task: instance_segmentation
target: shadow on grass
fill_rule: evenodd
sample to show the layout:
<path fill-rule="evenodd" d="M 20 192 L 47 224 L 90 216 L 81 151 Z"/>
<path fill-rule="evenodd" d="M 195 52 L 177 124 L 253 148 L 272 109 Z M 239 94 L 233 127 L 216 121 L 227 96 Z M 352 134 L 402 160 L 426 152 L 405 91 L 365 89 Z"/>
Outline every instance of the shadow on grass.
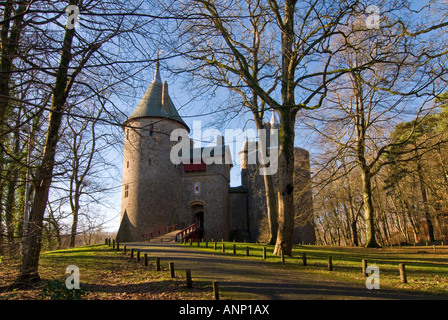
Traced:
<path fill-rule="evenodd" d="M 188 294 L 189 292 L 196 296 L 199 294 L 205 296 L 211 294 L 211 288 L 202 285 L 202 284 L 193 282 L 193 288 L 187 288 L 185 282 L 179 279 L 173 279 L 171 280 L 162 280 L 154 282 L 147 282 L 135 284 L 117 284 L 113 285 L 105 284 L 98 284 L 88 283 L 84 284 L 84 288 L 90 293 L 94 295 L 97 294 L 116 294 L 118 300 L 126 299 L 126 295 L 140 294 L 143 295 L 154 295 L 158 299 L 160 298 L 160 294 L 172 295 L 175 299 L 177 294 L 181 294 L 184 299 L 188 299 Z"/>

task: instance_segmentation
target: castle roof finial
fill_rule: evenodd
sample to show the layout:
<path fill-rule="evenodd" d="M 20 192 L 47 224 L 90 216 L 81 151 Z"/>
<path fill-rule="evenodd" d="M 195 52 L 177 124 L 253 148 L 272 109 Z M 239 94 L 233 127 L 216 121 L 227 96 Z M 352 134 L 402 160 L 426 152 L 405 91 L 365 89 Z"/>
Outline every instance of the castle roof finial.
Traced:
<path fill-rule="evenodd" d="M 162 82 L 160 74 L 160 61 L 159 63 L 160 55 L 161 51 L 159 50 L 157 54 L 156 64 L 156 68 L 153 82 L 161 83 Z"/>

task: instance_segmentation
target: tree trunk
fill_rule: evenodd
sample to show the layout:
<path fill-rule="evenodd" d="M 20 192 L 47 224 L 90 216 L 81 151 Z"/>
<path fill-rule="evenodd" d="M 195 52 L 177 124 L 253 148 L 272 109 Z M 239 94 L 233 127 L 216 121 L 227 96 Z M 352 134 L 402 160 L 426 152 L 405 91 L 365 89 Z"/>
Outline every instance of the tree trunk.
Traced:
<path fill-rule="evenodd" d="M 16 191 L 17 181 L 19 174 L 19 169 L 17 164 L 12 161 L 9 167 L 7 177 L 8 181 L 7 185 L 8 189 L 7 195 L 5 203 L 5 217 L 7 236 L 8 238 L 9 252 L 11 256 L 17 250 L 16 245 L 14 238 L 16 229 L 14 215 L 14 210 L 16 206 Z M 20 142 L 18 130 L 19 130 L 19 125 L 20 113 L 16 122 L 16 129 L 14 133 L 12 141 L 13 145 L 13 154 L 18 155 L 20 150 Z"/>
<path fill-rule="evenodd" d="M 359 242 L 357 224 L 358 219 L 360 211 L 363 205 L 361 203 L 361 205 L 356 213 L 355 212 L 353 202 L 353 198 L 351 194 L 351 189 L 350 187 L 349 200 L 349 204 L 351 219 L 351 224 L 350 224 L 352 239 L 352 245 L 355 246 L 359 246 Z M 350 181 L 349 184 L 350 186 Z"/>
<path fill-rule="evenodd" d="M 354 119 L 356 134 L 356 156 L 361 175 L 363 201 L 365 222 L 366 242 L 364 247 L 372 248 L 376 248 L 380 247 L 377 242 L 375 236 L 374 210 L 373 201 L 373 195 L 371 183 L 372 176 L 371 171 L 371 167 L 368 165 L 366 157 L 366 132 L 368 125 L 366 118 L 362 83 L 360 75 L 356 72 L 352 72 L 351 74 L 353 82 L 356 101 L 356 111 Z"/>
<path fill-rule="evenodd" d="M 298 110 L 295 106 L 295 97 L 294 93 L 295 83 L 295 53 L 293 52 L 294 38 L 294 14 L 296 1 L 290 0 L 286 0 L 284 7 L 284 23 L 282 27 L 282 83 L 281 87 L 282 101 L 282 106 L 279 111 L 280 121 L 278 170 L 277 174 L 278 180 L 278 232 L 276 244 L 274 251 L 274 255 L 280 255 L 282 251 L 286 255 L 291 255 L 292 253 L 294 226 L 294 201 L 293 192 L 294 158 L 295 118 Z"/>
<path fill-rule="evenodd" d="M 28 2 L 24 1 L 19 2 L 16 12 L 14 12 L 14 5 L 15 1 L 9 0 L 4 2 L 3 17 L 3 21 L 0 32 L 0 50 L 1 54 L 0 65 L 1 74 L 0 79 L 0 144 L 4 143 L 5 136 L 3 131 L 10 106 L 10 83 L 13 67 L 13 62 L 17 55 L 18 44 L 23 26 L 24 11 L 26 11 Z M 0 205 L 0 254 L 3 254 L 3 236 L 4 232 L 1 221 L 3 206 Z M 6 187 L 4 181 L 0 181 L 0 204 L 2 203 L 3 197 L 3 193 Z M 5 160 L 3 152 L 0 155 L 0 169 L 4 173 L 5 165 Z M 13 26 L 9 23 L 14 20 Z M 14 19 L 10 20 L 14 14 L 15 15 Z"/>
<path fill-rule="evenodd" d="M 277 204 L 272 176 L 273 175 L 264 175 L 264 181 L 267 210 L 269 224 L 270 236 L 268 243 L 270 245 L 276 244 L 276 240 L 278 231 L 278 223 Z"/>
<path fill-rule="evenodd" d="M 3 217 L 2 206 L 0 206 L 0 256 L 4 255 L 4 252 L 5 254 L 3 243 L 4 242 Z M 4 184 L 0 183 L 0 203 L 2 203 L 3 199 L 3 185 Z M 3 171 L 3 167 L 1 159 L 0 160 L 0 170 Z"/>
<path fill-rule="evenodd" d="M 57 220 L 56 220 L 54 216 L 54 212 L 51 207 L 50 204 L 48 207 L 49 215 L 48 219 L 45 219 L 49 222 L 48 223 L 52 225 L 54 229 L 56 236 L 55 234 L 57 241 L 57 249 L 61 249 L 62 247 L 62 241 L 61 236 L 60 227 Z"/>
<path fill-rule="evenodd" d="M 13 12 L 14 1 L 8 0 L 5 5 L 3 19 L 6 22 L 2 24 L 1 33 L 1 57 L 0 66 L 2 74 L 0 78 L 0 126 L 3 126 L 9 107 L 10 88 L 9 88 L 13 67 L 13 61 L 17 56 L 18 44 L 23 26 L 23 19 L 28 3 L 27 1 L 20 1 L 16 12 Z M 10 29 L 10 18 L 13 13 L 15 14 L 14 23 Z"/>
<path fill-rule="evenodd" d="M 274 252 L 275 255 L 280 255 L 283 249 L 283 253 L 290 256 L 292 252 L 294 229 L 294 204 L 293 191 L 294 187 L 293 183 L 294 165 L 294 128 L 296 112 L 289 109 L 285 109 L 280 114 L 279 154 L 277 175 L 278 181 L 278 232 L 276 244 Z"/>
<path fill-rule="evenodd" d="M 434 242 L 435 240 L 433 223 L 430 214 L 428 205 L 427 196 L 422 169 L 420 162 L 420 159 L 417 158 L 417 170 L 419 181 L 421 195 L 423 204 L 424 216 L 427 224 L 428 230 L 428 241 L 430 242 Z"/>
<path fill-rule="evenodd" d="M 75 134 L 73 138 L 73 143 L 72 147 L 73 153 L 72 168 L 72 172 L 70 182 L 70 186 L 69 195 L 70 205 L 72 213 L 72 223 L 70 237 L 69 248 L 75 248 L 77 230 L 79 211 L 79 202 L 81 182 L 78 178 L 78 174 L 80 162 L 78 156 L 77 140 L 77 135 Z M 79 138 L 80 142 L 83 139 Z"/>
<path fill-rule="evenodd" d="M 371 177 L 370 172 L 363 167 L 361 171 L 362 189 L 364 205 L 365 222 L 366 234 L 366 239 L 365 248 L 380 248 L 376 240 L 374 218 L 374 209 L 372 196 Z"/>
<path fill-rule="evenodd" d="M 13 286 L 30 285 L 40 280 L 38 269 L 39 258 L 42 242 L 42 232 L 43 220 L 51 184 L 57 143 L 59 139 L 59 133 L 62 117 L 62 113 L 67 97 L 69 88 L 67 88 L 68 78 L 67 71 L 72 57 L 71 52 L 72 45 L 75 29 L 70 29 L 66 28 L 62 47 L 61 58 L 56 77 L 51 108 L 49 118 L 48 129 L 45 142 L 42 161 L 37 169 L 34 200 L 32 205 L 23 243 L 23 257 L 20 272 Z M 69 4 L 77 4 L 73 0 Z"/>
<path fill-rule="evenodd" d="M 70 240 L 69 246 L 70 248 L 74 248 L 76 243 L 76 238 L 78 221 L 79 211 L 79 197 L 80 196 L 76 195 L 74 201 L 75 202 L 72 206 L 72 217 L 73 217 L 71 229 Z"/>
<path fill-rule="evenodd" d="M 355 246 L 359 246 L 358 234 L 357 227 L 357 223 L 356 221 L 352 221 L 351 223 L 352 235 L 352 244 Z"/>

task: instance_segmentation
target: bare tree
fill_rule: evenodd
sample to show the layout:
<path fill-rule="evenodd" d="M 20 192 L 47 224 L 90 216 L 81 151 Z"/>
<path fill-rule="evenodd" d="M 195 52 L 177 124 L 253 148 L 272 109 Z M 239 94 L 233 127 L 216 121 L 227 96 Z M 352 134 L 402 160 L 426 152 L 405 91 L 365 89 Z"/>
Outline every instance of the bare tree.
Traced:
<path fill-rule="evenodd" d="M 142 3 L 128 3 L 127 8 L 119 1 L 104 3 L 100 1 L 72 1 L 57 3 L 49 1 L 33 2 L 31 7 L 23 15 L 24 21 L 28 21 L 27 37 L 22 39 L 25 48 L 21 53 L 21 69 L 16 69 L 14 75 L 26 74 L 35 87 L 36 95 L 23 102 L 42 111 L 47 124 L 43 127 L 45 135 L 41 155 L 33 168 L 33 178 L 34 196 L 31 202 L 31 210 L 22 244 L 23 254 L 21 269 L 14 285 L 27 285 L 39 280 L 38 264 L 42 241 L 43 221 L 57 164 L 57 154 L 60 141 L 64 117 L 73 117 L 93 120 L 97 115 L 90 116 L 82 112 L 78 113 L 71 106 L 74 101 L 79 104 L 96 97 L 104 98 L 106 91 L 111 92 L 110 87 L 122 84 L 130 77 L 130 70 L 127 66 L 136 63 L 128 53 L 134 45 L 133 40 L 140 36 L 139 32 L 154 18 L 144 12 L 139 16 L 137 12 L 141 7 Z M 121 115 L 111 100 L 105 97 L 111 108 L 97 120 L 119 126 Z M 74 8 L 78 8 L 81 15 L 79 25 L 72 25 L 73 21 L 69 20 L 67 26 L 61 25 L 60 20 L 66 20 L 67 14 L 73 20 Z M 131 45 L 121 47 L 122 43 L 117 38 Z M 66 13 L 67 6 L 72 10 Z M 145 57 L 140 62 L 149 60 Z M 85 96 L 78 100 L 77 96 Z M 33 104 L 33 99 L 39 102 Z"/>
<path fill-rule="evenodd" d="M 444 90 L 445 84 L 437 79 L 446 71 L 438 69 L 442 62 L 438 58 L 436 47 L 430 47 L 422 52 L 421 39 L 408 32 L 400 32 L 394 21 L 386 16 L 386 20 L 380 31 L 365 29 L 363 21 L 355 20 L 349 27 L 352 31 L 338 41 L 348 44 L 347 49 L 339 53 L 335 59 L 338 63 L 352 68 L 351 72 L 329 85 L 329 98 L 321 120 L 333 128 L 330 132 L 340 132 L 336 135 L 332 135 L 316 126 L 314 128 L 341 148 L 346 149 L 351 156 L 355 158 L 359 169 L 362 185 L 364 218 L 366 235 L 365 247 L 379 247 L 376 237 L 378 231 L 373 198 L 373 179 L 388 162 L 384 155 L 392 153 L 392 148 L 405 142 L 391 139 L 390 135 L 390 126 L 408 117 L 414 117 L 416 123 L 422 121 L 431 111 L 430 101 Z M 368 69 L 358 69 L 365 64 L 369 61 L 377 61 Z M 426 59 L 429 53 L 432 59 Z M 426 98 L 417 100 L 418 96 Z M 365 50 L 366 46 L 373 49 Z M 412 137 L 412 132 L 406 138 Z"/>
<path fill-rule="evenodd" d="M 188 23 L 181 23 L 174 34 L 179 37 L 175 45 L 176 52 L 188 59 L 190 65 L 187 69 L 193 73 L 193 78 L 206 82 L 213 78 L 212 85 L 225 87 L 244 93 L 248 102 L 258 98 L 265 105 L 265 109 L 275 110 L 280 119 L 277 199 L 278 203 L 278 230 L 275 253 L 291 255 L 294 225 L 293 185 L 295 121 L 298 110 L 318 109 L 326 96 L 328 83 L 348 72 L 350 68 L 332 68 L 331 64 L 335 51 L 343 49 L 331 50 L 330 44 L 333 37 L 340 32 L 339 26 L 346 22 L 349 15 L 357 11 L 362 1 L 343 1 L 338 6 L 320 1 L 298 1 L 287 0 L 280 3 L 274 0 L 262 1 L 232 1 L 228 3 L 200 0 L 202 1 L 182 1 L 170 4 L 169 8 L 180 18 L 189 17 Z M 316 68 L 315 61 L 324 61 L 324 67 Z M 244 104 L 254 111 L 259 113 L 259 109 L 253 110 L 254 103 Z"/>
<path fill-rule="evenodd" d="M 100 150 L 96 147 L 98 137 L 95 135 L 95 126 L 102 112 L 102 108 L 97 115 L 92 115 L 92 118 L 97 119 L 91 122 L 85 121 L 80 124 L 69 122 L 68 126 L 70 130 L 71 140 L 70 150 L 72 155 L 70 165 L 71 172 L 69 184 L 69 197 L 73 220 L 70 236 L 70 247 L 74 247 L 76 238 L 81 200 L 81 196 L 85 193 L 84 189 L 88 184 L 89 171 L 92 170 L 95 153 Z M 85 137 L 89 134 L 88 138 Z"/>

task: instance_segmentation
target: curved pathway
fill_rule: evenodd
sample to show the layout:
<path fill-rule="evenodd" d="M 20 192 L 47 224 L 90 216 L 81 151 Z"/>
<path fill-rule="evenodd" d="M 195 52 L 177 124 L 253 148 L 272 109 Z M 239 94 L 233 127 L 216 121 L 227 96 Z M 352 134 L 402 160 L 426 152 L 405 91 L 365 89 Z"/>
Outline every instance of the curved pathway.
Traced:
<path fill-rule="evenodd" d="M 333 299 L 413 299 L 436 299 L 441 297 L 385 289 L 369 290 L 365 287 L 365 283 L 355 283 L 331 278 L 324 275 L 306 272 L 302 270 L 285 267 L 279 264 L 274 265 L 268 262 L 239 258 L 212 252 L 197 250 L 179 245 L 173 242 L 147 242 L 143 243 L 126 243 L 128 249 L 133 248 L 147 254 L 150 261 L 156 257 L 160 257 L 162 266 L 168 266 L 168 262 L 174 262 L 176 272 L 183 272 L 187 269 L 191 269 L 193 282 L 200 281 L 204 284 L 211 285 L 211 281 L 219 281 L 220 295 L 224 298 L 236 299 L 277 300 L 295 300 L 306 299 L 310 300 Z"/>

